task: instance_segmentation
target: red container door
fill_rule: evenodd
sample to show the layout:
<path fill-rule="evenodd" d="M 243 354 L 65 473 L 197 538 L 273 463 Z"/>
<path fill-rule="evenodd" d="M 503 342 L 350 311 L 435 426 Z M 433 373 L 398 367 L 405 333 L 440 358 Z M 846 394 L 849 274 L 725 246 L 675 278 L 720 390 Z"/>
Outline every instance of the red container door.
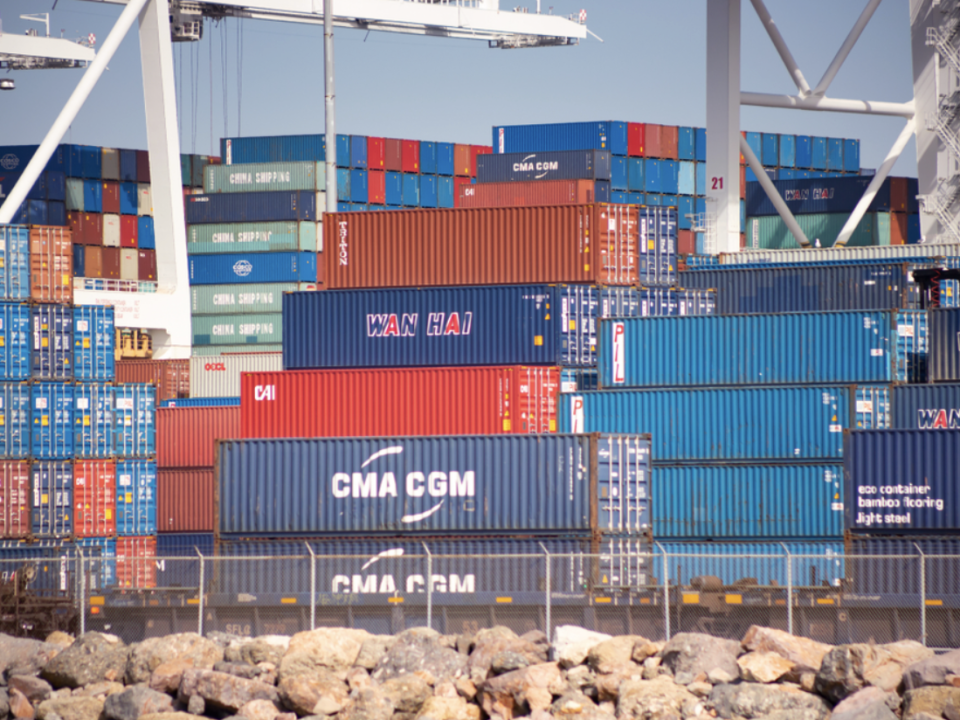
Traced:
<path fill-rule="evenodd" d="M 908 208 L 908 185 L 907 178 L 901 177 L 891 177 L 889 179 L 891 211 L 896 212 L 907 212 Z"/>
<path fill-rule="evenodd" d="M 138 239 L 138 217 L 134 215 L 122 215 L 120 218 L 120 239 L 122 248 L 133 249 L 137 247 Z"/>
<path fill-rule="evenodd" d="M 628 155 L 632 157 L 644 157 L 644 132 L 645 126 L 641 123 L 628 123 Z"/>
<path fill-rule="evenodd" d="M 87 244 L 83 223 L 83 213 L 76 211 L 67 212 L 67 223 L 71 230 L 73 244 Z"/>
<path fill-rule="evenodd" d="M 367 137 L 367 154 L 368 170 L 386 170 L 385 161 L 385 139 L 380 137 Z"/>
<path fill-rule="evenodd" d="M 105 279 L 115 279 L 119 280 L 121 277 L 120 265 L 121 267 L 121 249 L 112 247 L 103 247 L 101 256 L 102 258 L 102 277 Z"/>
<path fill-rule="evenodd" d="M 907 213 L 894 212 L 890 214 L 891 238 L 891 245 L 903 245 L 907 244 L 908 231 L 907 218 Z"/>
<path fill-rule="evenodd" d="M 689 255 L 696 254 L 696 240 L 695 233 L 691 230 L 678 230 L 678 253 L 682 255 Z"/>
<path fill-rule="evenodd" d="M 138 279 L 142 281 L 157 281 L 157 271 L 156 254 L 155 250 L 140 250 L 138 261 Z"/>
<path fill-rule="evenodd" d="M 84 213 L 82 221 L 82 232 L 84 236 L 84 241 L 82 244 L 99 246 L 103 244 L 103 215 L 94 213 Z"/>
<path fill-rule="evenodd" d="M 399 172 L 403 171 L 402 152 L 403 140 L 387 138 L 384 141 L 384 169 L 387 171 L 394 171 Z"/>
<path fill-rule="evenodd" d="M 80 537 L 111 536 L 116 534 L 116 467 L 114 461 L 100 460 L 77 460 L 74 464 L 74 534 Z"/>
<path fill-rule="evenodd" d="M 463 187 L 472 185 L 470 177 L 454 177 L 454 207 L 461 207 L 460 199 L 464 192 Z"/>
<path fill-rule="evenodd" d="M 215 512 L 213 507 L 214 491 L 214 471 L 211 467 L 198 469 L 167 469 L 158 471 L 157 519 L 159 532 L 172 533 L 208 533 L 214 531 Z"/>
<path fill-rule="evenodd" d="M 0 521 L 0 537 L 7 539 L 24 537 L 31 534 L 30 475 L 30 467 L 28 462 L 22 461 L 0 461 Z"/>
<path fill-rule="evenodd" d="M 137 150 L 136 153 L 137 175 L 137 183 L 151 183 L 150 177 L 149 156 L 148 151 L 142 150 Z"/>
<path fill-rule="evenodd" d="M 661 140 L 661 126 L 654 124 L 645 124 L 645 135 L 644 139 L 645 145 L 645 157 L 654 158 L 664 158 Z"/>
<path fill-rule="evenodd" d="M 147 589 L 156 587 L 156 537 L 131 536 L 117 537 L 116 544 L 116 553 L 117 581 L 118 587 L 128 589 Z"/>
<path fill-rule="evenodd" d="M 470 145 L 470 177 L 475 177 L 477 169 L 477 156 L 483 154 L 492 154 L 493 148 L 489 146 L 475 145 Z"/>
<path fill-rule="evenodd" d="M 662 157 L 669 159 L 678 159 L 678 126 L 673 126 L 663 125 L 660 132 Z"/>
<path fill-rule="evenodd" d="M 465 177 L 471 177 L 471 153 L 469 145 L 454 144 L 454 167 L 455 175 Z"/>
<path fill-rule="evenodd" d="M 86 278 L 102 278 L 102 248 L 99 246 L 88 246 L 84 248 L 85 258 L 84 270 Z"/>
<path fill-rule="evenodd" d="M 120 195 L 119 182 L 107 181 L 102 182 L 102 213 L 120 214 Z"/>
<path fill-rule="evenodd" d="M 420 145 L 419 141 L 411 140 L 402 140 L 402 172 L 407 173 L 420 173 Z"/>
<path fill-rule="evenodd" d="M 71 304 L 73 299 L 73 266 L 72 235 L 69 228 L 53 226 L 31 226 L 30 232 L 31 299 L 37 302 Z"/>
<path fill-rule="evenodd" d="M 740 198 L 745 200 L 746 196 L 746 165 L 740 165 Z"/>
<path fill-rule="evenodd" d="M 381 205 L 385 204 L 385 172 L 378 170 L 370 170 L 368 173 L 368 203 L 373 204 Z"/>
<path fill-rule="evenodd" d="M 159 408 L 156 415 L 157 431 L 157 462 L 159 468 L 213 467 L 215 463 L 214 451 L 217 439 L 238 438 L 240 431 L 240 407 L 185 407 Z"/>

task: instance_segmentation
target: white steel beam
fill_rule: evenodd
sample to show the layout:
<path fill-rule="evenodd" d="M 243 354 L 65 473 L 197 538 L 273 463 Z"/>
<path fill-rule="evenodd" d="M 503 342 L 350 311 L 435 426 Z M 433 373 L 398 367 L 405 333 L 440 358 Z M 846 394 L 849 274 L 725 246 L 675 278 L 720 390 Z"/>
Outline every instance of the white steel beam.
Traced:
<path fill-rule="evenodd" d="M 9 33 L 0 33 L 0 56 L 12 56 L 35 57 L 50 59 L 90 62 L 95 58 L 96 54 L 92 48 L 80 44 L 66 39 L 23 35 L 13 35 Z"/>
<path fill-rule="evenodd" d="M 36 152 L 28 163 L 21 176 L 0 207 L 0 224 L 10 223 L 17 210 L 36 181 L 97 82 L 136 18 L 138 13 L 147 0 L 130 0 L 105 40 L 101 49 L 89 66 Z"/>
<path fill-rule="evenodd" d="M 854 210 L 842 229 L 835 244 L 836 247 L 841 247 L 846 245 L 859 224 L 880 187 L 887 177 L 914 133 L 916 121 L 912 119 L 907 122 L 881 166 L 869 184 Z"/>
<path fill-rule="evenodd" d="M 805 96 L 811 93 L 809 85 L 794 58 L 785 41 L 762 0 L 751 0 L 755 10 L 795 84 L 800 92 L 801 96 Z"/>
<path fill-rule="evenodd" d="M 839 99 L 816 96 L 803 97 L 762 93 L 742 92 L 740 99 L 742 105 L 776 108 L 865 114 L 913 118 L 915 112 L 913 101 L 905 103 L 881 102 L 861 100 Z"/>
<path fill-rule="evenodd" d="M 813 95 L 823 95 L 835 77 L 880 3 L 882 0 L 868 0 L 867 4 L 822 78 L 813 91 Z"/>
<path fill-rule="evenodd" d="M 329 213 L 337 212 L 338 191 L 336 160 L 337 152 L 335 121 L 335 87 L 333 9 L 333 0 L 327 0 L 324 4 L 324 72 L 325 94 L 325 137 L 334 139 L 327 143 L 327 151 L 325 155 L 325 173 L 326 181 L 325 210 Z"/>
<path fill-rule="evenodd" d="M 740 151 L 744 156 L 757 178 L 761 186 L 788 228 L 795 238 L 800 246 L 806 248 L 811 247 L 808 239 L 785 202 L 780 196 L 761 163 L 745 139 L 740 135 Z"/>
<path fill-rule="evenodd" d="M 707 0 L 707 51 L 706 55 L 707 101 L 707 133 L 709 138 L 706 163 L 708 212 L 715 207 L 717 234 L 715 252 L 738 252 L 740 248 L 739 141 L 740 137 L 740 56 L 741 0 Z"/>

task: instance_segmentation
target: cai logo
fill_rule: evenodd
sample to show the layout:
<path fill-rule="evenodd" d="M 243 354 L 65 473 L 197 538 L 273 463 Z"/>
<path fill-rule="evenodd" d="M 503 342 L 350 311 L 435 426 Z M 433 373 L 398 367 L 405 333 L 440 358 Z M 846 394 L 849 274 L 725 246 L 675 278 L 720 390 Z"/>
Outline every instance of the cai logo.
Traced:
<path fill-rule="evenodd" d="M 244 259 L 236 262 L 233 266 L 233 270 L 236 275 L 240 277 L 246 277 L 252 272 L 253 266 L 249 261 Z"/>
<path fill-rule="evenodd" d="M 0 166 L 5 170 L 15 170 L 19 165 L 19 158 L 13 154 L 5 154 L 0 160 Z"/>

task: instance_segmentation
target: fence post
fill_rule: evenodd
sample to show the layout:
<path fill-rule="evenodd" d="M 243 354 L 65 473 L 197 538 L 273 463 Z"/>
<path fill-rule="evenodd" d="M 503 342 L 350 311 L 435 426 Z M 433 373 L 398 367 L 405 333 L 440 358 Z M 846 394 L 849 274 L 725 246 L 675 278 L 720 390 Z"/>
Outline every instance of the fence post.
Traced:
<path fill-rule="evenodd" d="M 315 630 L 316 596 L 316 556 L 309 543 L 305 543 L 311 557 L 310 598 L 310 629 Z"/>
<path fill-rule="evenodd" d="M 545 633 L 549 641 L 551 634 L 551 625 L 552 621 L 551 614 L 551 566 L 550 553 L 541 541 L 539 544 L 545 555 L 546 568 L 545 579 L 546 584 L 545 591 Z"/>
<path fill-rule="evenodd" d="M 432 628 L 432 556 L 426 543 L 422 543 L 427 555 L 427 627 Z"/>
<path fill-rule="evenodd" d="M 203 636 L 203 616 L 204 610 L 205 566 L 204 557 L 199 549 L 195 547 L 199 560 L 200 565 L 199 574 L 199 583 L 198 592 L 199 596 L 198 609 L 198 634 Z"/>
<path fill-rule="evenodd" d="M 85 577 L 84 556 L 81 548 L 77 548 L 78 576 L 79 612 L 80 613 L 79 626 L 79 631 L 80 635 L 85 634 L 86 607 L 85 592 Z"/>
<path fill-rule="evenodd" d="M 670 619 L 669 586 L 669 573 L 668 556 L 666 551 L 659 542 L 655 542 L 656 546 L 660 549 L 663 555 L 663 584 L 664 606 L 665 636 L 665 640 L 669 641 L 671 636 Z"/>
<path fill-rule="evenodd" d="M 786 544 L 780 543 L 786 553 L 787 559 L 786 577 L 787 583 L 787 632 L 793 635 L 793 589 L 792 566 L 792 558 Z"/>
<path fill-rule="evenodd" d="M 920 614 L 921 636 L 921 642 L 925 647 L 927 644 L 926 613 L 926 584 L 925 561 L 925 555 L 919 546 L 915 542 L 913 544 L 920 556 Z"/>

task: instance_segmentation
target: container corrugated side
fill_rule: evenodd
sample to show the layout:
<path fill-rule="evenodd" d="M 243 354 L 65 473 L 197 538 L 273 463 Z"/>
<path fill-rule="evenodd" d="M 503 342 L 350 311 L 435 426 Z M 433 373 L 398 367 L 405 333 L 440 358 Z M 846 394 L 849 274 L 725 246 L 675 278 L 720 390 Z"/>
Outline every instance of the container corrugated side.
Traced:
<path fill-rule="evenodd" d="M 318 221 L 318 208 L 322 208 L 325 201 L 322 194 L 311 191 L 283 191 L 279 192 L 223 193 L 189 195 L 185 197 L 186 218 L 187 224 L 202 223 L 233 223 L 287 221 Z"/>
<path fill-rule="evenodd" d="M 240 407 L 240 400 L 239 395 L 235 397 L 205 397 L 185 398 L 170 400 L 165 400 L 160 403 L 160 408 L 193 407 Z"/>
<path fill-rule="evenodd" d="M 118 383 L 150 383 L 157 386 L 157 400 L 163 400 L 189 396 L 189 359 L 165 360 L 154 360 L 122 360 L 117 362 L 116 366 Z"/>
<path fill-rule="evenodd" d="M 938 308 L 930 311 L 928 319 L 929 353 L 929 378 L 931 382 L 953 382 L 960 381 L 960 309 L 951 309 Z"/>
<path fill-rule="evenodd" d="M 601 322 L 599 371 L 601 387 L 654 387 L 892 382 L 898 379 L 899 356 L 896 313 L 877 311 L 847 312 L 619 319 Z M 704 363 L 703 351 L 708 347 L 713 360 Z"/>
<path fill-rule="evenodd" d="M 302 190 L 317 191 L 325 191 L 326 187 L 325 167 L 323 162 L 307 161 L 303 162 L 273 162 L 236 165 L 208 165 L 203 170 L 203 188 L 205 193 L 225 193 Z"/>
<path fill-rule="evenodd" d="M 2 402 L 2 415 L 3 421 L 0 425 L 0 458 L 6 459 L 25 458 L 31 456 L 31 424 L 32 420 L 31 403 L 31 388 L 28 384 L 19 382 L 2 382 L 0 386 L 0 402 Z"/>
<path fill-rule="evenodd" d="M 225 165 L 305 161 L 320 162 L 325 161 L 325 134 L 272 136 L 252 137 L 222 138 L 220 142 L 220 155 Z"/>
<path fill-rule="evenodd" d="M 851 427 L 852 407 L 851 389 L 844 387 L 798 387 L 673 390 L 611 390 L 561 395 L 559 403 L 559 428 L 561 432 L 643 432 L 653 434 L 653 457 L 659 462 L 670 461 L 696 462 L 715 461 L 813 460 L 843 457 L 843 429 Z"/>
<path fill-rule="evenodd" d="M 856 206 L 873 178 L 865 176 L 846 176 L 827 178 L 778 180 L 773 183 L 779 196 L 793 214 L 832 213 L 851 213 Z M 746 212 L 748 216 L 769 216 L 779 214 L 759 182 L 747 183 L 746 202 Z M 867 212 L 888 212 L 892 211 L 890 190 L 891 178 L 887 178 L 881 186 L 868 207 Z"/>
<path fill-rule="evenodd" d="M 195 285 L 250 284 L 301 282 L 315 283 L 317 279 L 317 254 L 312 252 L 278 252 L 276 253 L 236 253 L 213 255 L 193 255 L 188 257 L 190 284 Z"/>
<path fill-rule="evenodd" d="M 231 345 L 245 342 L 253 347 L 259 344 L 275 344 L 281 342 L 283 334 L 282 314 L 277 313 L 271 314 L 248 314 L 228 316 L 208 316 L 194 315 L 192 319 L 193 345 Z"/>
<path fill-rule="evenodd" d="M 227 315 L 253 313 L 280 313 L 282 309 L 282 298 L 284 293 L 290 292 L 316 290 L 317 286 L 312 283 L 258 283 L 238 285 L 194 285 L 190 287 L 191 301 L 191 313 L 201 315 Z"/>
<path fill-rule="evenodd" d="M 773 249 L 782 250 L 799 249 L 799 244 L 778 214 L 773 216 L 747 217 L 745 228 L 746 247 L 753 249 Z M 849 217 L 848 213 L 819 213 L 795 216 L 796 221 L 811 243 L 819 242 L 820 246 L 829 248 L 833 246 Z M 890 245 L 881 241 L 880 223 L 883 213 L 867 213 L 862 218 L 854 230 L 847 247 L 874 246 Z"/>
<path fill-rule="evenodd" d="M 477 159 L 477 184 L 511 182 L 562 180 L 611 180 L 611 155 L 609 151 L 591 150 L 576 150 L 563 152 L 523 152 L 503 154 L 489 154 L 479 155 Z"/>
<path fill-rule="evenodd" d="M 222 345 L 218 346 L 193 346 L 191 355 L 199 357 L 218 357 L 230 354 L 247 354 L 251 352 L 250 346 L 246 345 Z M 282 346 L 279 344 L 266 344 L 256 346 L 255 350 L 259 353 L 282 353 Z"/>
<path fill-rule="evenodd" d="M 11 301 L 22 300 L 29 300 L 31 296 L 30 271 L 30 235 L 27 226 L 9 225 L 0 226 L 0 258 L 3 262 L 0 272 L 0 298 Z"/>
<path fill-rule="evenodd" d="M 30 230 L 30 269 L 31 299 L 36 302 L 69 304 L 73 302 L 73 266 L 72 233 L 69 228 L 52 226 L 48 227 L 32 226 Z"/>
<path fill-rule="evenodd" d="M 561 282 L 630 285 L 639 282 L 639 209 L 631 206 L 595 205 L 445 210 L 423 210 L 328 214 L 324 224 L 323 282 L 328 289 L 379 287 L 553 283 Z"/>
<path fill-rule="evenodd" d="M 918 384 L 895 386 L 893 393 L 893 414 L 892 429 L 949 430 L 960 430 L 960 384 L 937 384 L 931 385 Z"/>
<path fill-rule="evenodd" d="M 873 430 L 847 433 L 844 454 L 846 526 L 851 531 L 865 533 L 960 532 L 960 493 L 956 480 L 960 471 L 960 430 L 933 432 L 922 430 Z"/>
<path fill-rule="evenodd" d="M 296 437 L 527 433 L 556 432 L 560 376 L 558 368 L 518 367 L 460 368 L 337 370 L 292 371 L 269 373 L 246 373 L 241 376 L 241 437 Z"/>
<path fill-rule="evenodd" d="M 830 262 L 856 260 L 869 260 L 891 262 L 919 262 L 918 258 L 946 258 L 960 257 L 960 247 L 956 244 L 916 244 L 914 245 L 831 248 L 776 250 L 763 250 L 745 249 L 738 253 L 724 253 L 720 255 L 720 264 L 725 265 L 767 263 Z"/>
<path fill-rule="evenodd" d="M 192 357 L 190 363 L 190 398 L 217 398 L 240 397 L 241 387 L 240 379 L 243 372 L 272 372 L 284 370 L 282 353 L 251 353 L 243 355 L 230 355 L 217 358 L 203 357 Z"/>
<path fill-rule="evenodd" d="M 212 468 L 176 469 L 162 469 L 158 471 L 157 486 L 157 531 L 163 533 L 212 533 L 214 528 L 214 472 Z"/>
<path fill-rule="evenodd" d="M 31 385 L 31 423 L 30 444 L 32 457 L 40 459 L 64 459 L 73 457 L 75 453 L 74 436 L 74 414 L 75 386 L 71 383 L 45 382 L 37 382 Z"/>
<path fill-rule="evenodd" d="M 31 348 L 32 344 L 32 308 L 26 303 L 5 303 L 0 303 L 0 353 L 0 381 L 18 381 L 30 379 L 32 370 Z"/>
<path fill-rule="evenodd" d="M 157 464 L 149 460 L 133 460 L 127 459 L 116 461 L 116 477 L 117 535 L 138 536 L 155 535 L 157 531 Z"/>
<path fill-rule="evenodd" d="M 189 254 L 218 254 L 229 253 L 301 251 L 308 252 L 316 252 L 323 249 L 318 246 L 318 241 L 322 241 L 321 224 L 312 220 L 299 222 L 281 222 L 205 224 L 190 225 L 187 230 L 187 250 Z"/>
<path fill-rule="evenodd" d="M 93 305 L 89 306 L 78 306 L 73 309 L 74 376 L 77 381 L 95 381 L 106 382 L 113 381 L 116 375 L 115 358 L 115 309 L 111 306 Z"/>
<path fill-rule="evenodd" d="M 805 539 L 822 538 L 841 539 L 843 534 L 842 465 L 765 465 L 655 466 L 653 470 L 653 534 L 656 539 Z"/>
<path fill-rule="evenodd" d="M 221 536 L 271 536 L 346 533 L 488 533 L 533 532 L 581 537 L 611 528 L 622 532 L 644 533 L 649 528 L 649 438 L 635 435 L 551 436 L 490 436 L 247 440 L 219 442 L 217 471 L 218 529 Z"/>
<path fill-rule="evenodd" d="M 457 207 L 470 208 L 551 205 L 577 205 L 590 204 L 599 200 L 595 192 L 596 182 L 591 180 L 539 180 L 526 182 L 502 182 L 479 184 L 464 184 L 460 186 Z"/>
<path fill-rule="evenodd" d="M 216 440 L 240 438 L 240 407 L 188 407 L 160 408 L 157 412 L 157 464 L 160 469 L 181 468 L 202 468 L 213 467 L 215 460 L 214 452 Z"/>
<path fill-rule="evenodd" d="M 616 155 L 628 155 L 627 123 L 619 121 L 598 121 L 596 122 L 583 122 L 505 126 L 494 126 L 492 130 L 493 144 L 493 152 L 499 154 L 521 152 L 564 151 L 593 149 L 608 150 Z"/>
<path fill-rule="evenodd" d="M 132 536 L 118 537 L 116 543 L 116 570 L 117 586 L 124 589 L 150 589 L 157 586 L 157 538 L 153 535 L 146 536 Z"/>
<path fill-rule="evenodd" d="M 882 537 L 855 537 L 846 543 L 846 568 L 849 587 L 859 603 L 869 602 L 888 607 L 906 601 L 910 607 L 917 607 L 922 593 L 926 597 L 928 605 L 955 601 L 956 587 L 960 587 L 960 538 L 942 535 L 938 536 Z M 921 577 L 924 583 L 921 589 Z"/>

